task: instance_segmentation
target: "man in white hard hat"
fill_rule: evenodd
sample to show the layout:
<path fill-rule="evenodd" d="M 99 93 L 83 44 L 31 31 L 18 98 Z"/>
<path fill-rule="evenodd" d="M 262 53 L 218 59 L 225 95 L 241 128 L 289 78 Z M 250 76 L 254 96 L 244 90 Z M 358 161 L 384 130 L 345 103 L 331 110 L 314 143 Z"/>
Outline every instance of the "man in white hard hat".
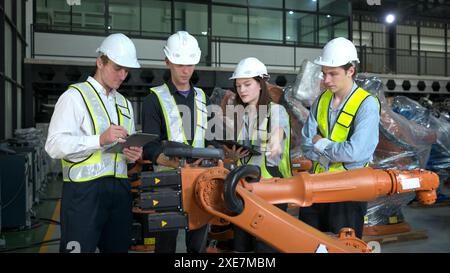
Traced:
<path fill-rule="evenodd" d="M 324 47 L 322 56 L 316 59 L 315 63 L 322 66 L 323 80 L 326 89 L 316 100 L 312 106 L 308 119 L 302 130 L 302 148 L 306 157 L 314 161 L 312 173 L 332 172 L 367 167 L 372 158 L 378 142 L 380 111 L 380 106 L 377 98 L 356 85 L 354 81 L 357 71 L 356 65 L 359 61 L 356 49 L 352 42 L 340 36 L 328 42 Z M 338 233 L 342 227 L 349 227 L 354 229 L 357 237 L 362 238 L 364 219 L 367 208 L 367 202 L 342 202 L 338 203 L 317 204 L 300 210 L 299 219 L 324 232 Z"/>
<path fill-rule="evenodd" d="M 107 36 L 97 50 L 96 68 L 95 75 L 84 82 L 73 84 L 58 99 L 50 124 L 45 149 L 52 158 L 61 159 L 63 168 L 63 188 L 61 204 L 61 233 L 60 252 L 95 252 L 98 246 L 99 252 L 127 252 L 130 244 L 132 216 L 132 198 L 127 175 L 127 161 L 132 162 L 142 157 L 142 147 L 125 148 L 122 153 L 109 153 L 104 150 L 118 142 L 124 142 L 126 137 L 135 132 L 133 110 L 130 102 L 122 95 L 117 90 L 127 76 L 130 68 L 139 68 L 135 46 L 129 38 L 120 33 Z"/>
<path fill-rule="evenodd" d="M 162 141 L 167 140 L 186 144 L 196 148 L 205 148 L 205 136 L 208 125 L 207 107 L 210 103 L 208 98 L 203 90 L 194 86 L 190 81 L 195 69 L 195 65 L 199 63 L 201 52 L 196 39 L 186 31 L 179 31 L 169 37 L 164 48 L 165 62 L 170 71 L 170 77 L 163 85 L 151 88 L 149 94 L 145 97 L 142 107 L 142 125 L 143 132 L 159 135 L 159 140 L 147 144 L 144 148 L 144 158 L 151 160 L 155 171 L 173 170 L 179 167 L 179 161 L 167 157 L 162 151 Z M 186 244 L 187 252 L 206 252 L 207 224 L 200 229 L 188 231 L 186 235 Z M 176 249 L 176 242 L 178 230 L 172 231 L 159 232 L 156 237 L 155 253 L 174 253 Z"/>

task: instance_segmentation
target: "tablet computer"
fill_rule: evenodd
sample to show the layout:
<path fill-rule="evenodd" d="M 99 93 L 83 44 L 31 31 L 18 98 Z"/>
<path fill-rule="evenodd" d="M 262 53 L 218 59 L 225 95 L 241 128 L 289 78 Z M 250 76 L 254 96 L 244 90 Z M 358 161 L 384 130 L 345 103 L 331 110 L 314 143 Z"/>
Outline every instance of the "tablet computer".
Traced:
<path fill-rule="evenodd" d="M 220 144 L 225 145 L 230 149 L 235 145 L 238 150 L 241 146 L 243 149 L 244 150 L 248 150 L 250 154 L 258 156 L 261 155 L 261 152 L 255 149 L 257 147 L 253 146 L 250 146 L 244 145 L 236 141 L 232 140 L 213 140 L 216 142 Z"/>
<path fill-rule="evenodd" d="M 121 153 L 124 148 L 133 147 L 131 146 L 141 147 L 145 146 L 147 143 L 152 141 L 158 139 L 158 135 L 145 133 L 136 133 L 131 135 L 126 138 L 126 142 L 122 143 L 117 143 L 114 145 L 106 149 L 105 152 L 110 153 Z"/>

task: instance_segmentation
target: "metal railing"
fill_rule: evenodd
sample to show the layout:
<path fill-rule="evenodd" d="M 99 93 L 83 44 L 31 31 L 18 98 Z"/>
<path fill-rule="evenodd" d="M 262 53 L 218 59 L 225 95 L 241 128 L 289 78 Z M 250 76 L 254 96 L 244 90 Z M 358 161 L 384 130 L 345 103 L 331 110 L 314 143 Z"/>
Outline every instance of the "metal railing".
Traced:
<path fill-rule="evenodd" d="M 450 61 L 447 53 L 443 52 L 426 51 L 362 46 L 358 47 L 359 55 L 361 62 L 360 71 L 364 72 L 384 74 L 400 74 L 423 75 L 449 76 L 449 72 Z M 320 46 L 307 45 L 291 42 L 283 44 L 281 41 L 243 38 L 200 35 L 195 35 L 199 41 L 202 51 L 203 56 L 200 65 L 207 66 L 220 67 L 230 65 L 235 65 L 236 63 L 226 59 L 222 55 L 222 45 L 225 43 L 248 44 L 278 47 L 284 47 L 292 49 L 291 63 L 265 63 L 268 67 L 289 69 L 295 71 L 300 67 L 302 59 L 298 62 L 297 58 L 299 47 L 316 48 Z M 31 24 L 31 57 L 42 56 L 35 52 L 35 32 L 39 31 L 59 33 L 69 33 L 71 32 L 37 28 Z M 150 39 L 163 39 L 171 33 L 162 34 L 164 33 L 147 33 L 137 38 Z M 76 34 L 95 35 L 105 35 L 108 33 L 85 33 L 81 32 Z M 163 55 L 160 60 L 152 59 L 148 61 L 164 61 Z M 46 57 L 70 57 L 68 56 L 50 56 L 46 55 Z"/>

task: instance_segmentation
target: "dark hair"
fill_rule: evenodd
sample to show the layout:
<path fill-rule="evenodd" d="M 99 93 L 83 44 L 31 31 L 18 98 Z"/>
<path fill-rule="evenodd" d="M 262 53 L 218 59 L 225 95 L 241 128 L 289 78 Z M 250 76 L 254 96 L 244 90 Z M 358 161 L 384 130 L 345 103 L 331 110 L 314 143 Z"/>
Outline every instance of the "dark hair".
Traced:
<path fill-rule="evenodd" d="M 252 78 L 260 84 L 261 89 L 258 100 L 256 107 L 259 112 L 259 106 L 262 105 L 268 105 L 272 100 L 269 94 L 269 92 L 267 86 L 266 80 L 258 76 Z M 235 102 L 235 105 L 246 105 L 242 100 L 239 95 L 237 91 L 236 85 L 236 81 L 235 79 L 233 84 L 237 94 Z"/>
<path fill-rule="evenodd" d="M 109 62 L 109 58 L 105 55 L 101 55 L 100 58 L 103 64 L 105 65 Z"/>
<path fill-rule="evenodd" d="M 357 68 L 356 63 L 354 62 L 349 62 L 348 64 L 341 66 L 345 71 L 346 72 L 351 68 L 349 67 L 354 67 L 355 72 L 354 73 L 352 76 L 352 77 L 354 80 L 356 76 L 358 71 Z"/>

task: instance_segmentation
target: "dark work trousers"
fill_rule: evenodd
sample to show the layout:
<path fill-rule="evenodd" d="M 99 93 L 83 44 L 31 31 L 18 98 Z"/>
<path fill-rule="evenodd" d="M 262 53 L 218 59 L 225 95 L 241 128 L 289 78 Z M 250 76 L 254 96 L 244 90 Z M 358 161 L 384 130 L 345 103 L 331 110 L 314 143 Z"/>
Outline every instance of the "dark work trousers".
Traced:
<path fill-rule="evenodd" d="M 185 237 L 186 251 L 188 253 L 205 253 L 206 249 L 208 230 L 208 224 L 198 229 L 186 231 L 186 239 Z M 155 244 L 155 253 L 175 253 L 177 240 L 178 230 L 174 230 L 172 231 L 168 231 L 160 232 L 156 233 Z"/>
<path fill-rule="evenodd" d="M 98 246 L 99 252 L 112 253 L 127 252 L 130 245 L 131 235 L 132 213 L 132 203 L 131 186 L 127 179 L 120 179 L 112 177 L 103 177 L 87 182 L 64 182 L 63 186 L 61 206 L 61 233 L 60 252 L 75 252 L 90 253 L 95 252 Z"/>
<path fill-rule="evenodd" d="M 348 227 L 354 229 L 357 237 L 362 239 L 364 221 L 364 217 L 367 211 L 367 202 L 340 202 L 336 203 L 322 203 L 314 204 L 310 207 L 300 208 L 299 213 L 299 220 L 323 232 L 331 232 L 335 234 L 338 234 L 341 228 Z"/>

